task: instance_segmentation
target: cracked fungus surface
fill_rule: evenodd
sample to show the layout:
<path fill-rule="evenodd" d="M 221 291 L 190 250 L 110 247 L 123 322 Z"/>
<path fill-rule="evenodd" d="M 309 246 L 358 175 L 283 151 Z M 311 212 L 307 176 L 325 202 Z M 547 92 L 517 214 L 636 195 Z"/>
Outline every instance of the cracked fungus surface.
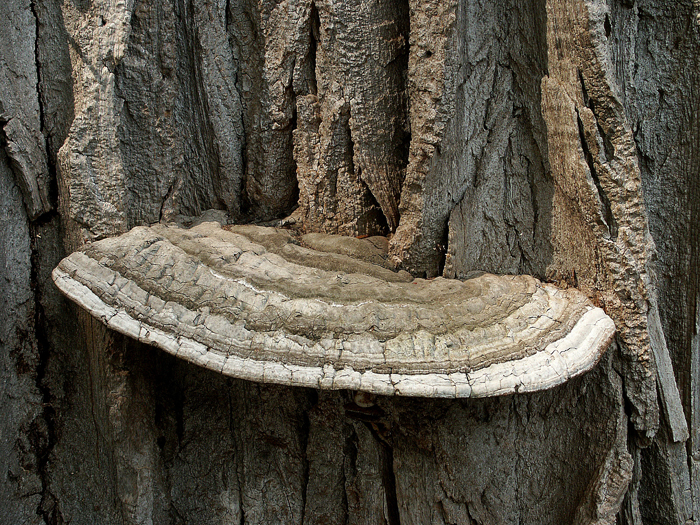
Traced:
<path fill-rule="evenodd" d="M 64 259 L 53 272 L 54 281 L 64 294 L 111 328 L 197 364 L 237 378 L 318 388 L 362 390 L 378 394 L 435 397 L 480 397 L 548 389 L 592 368 L 613 339 L 614 325 L 601 309 L 593 307 L 582 293 L 572 289 L 561 290 L 525 275 L 505 276 L 482 274 L 465 281 L 442 279 L 413 279 L 408 273 L 395 270 L 386 255 L 386 243 L 376 238 L 362 239 L 316 234 L 296 238 L 286 230 L 252 226 L 221 227 L 218 223 L 204 223 L 190 229 L 162 225 L 138 227 L 125 234 L 90 244 Z"/>

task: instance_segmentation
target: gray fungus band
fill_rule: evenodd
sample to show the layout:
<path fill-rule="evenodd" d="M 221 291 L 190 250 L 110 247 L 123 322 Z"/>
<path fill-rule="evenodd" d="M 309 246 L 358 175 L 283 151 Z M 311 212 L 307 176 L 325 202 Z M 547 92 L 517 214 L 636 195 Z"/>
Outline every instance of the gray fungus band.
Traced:
<path fill-rule="evenodd" d="M 376 394 L 449 398 L 484 397 L 549 389 L 594 367 L 612 340 L 615 330 L 612 320 L 576 289 L 562 290 L 526 275 L 508 276 L 481 274 L 464 281 L 445 279 L 414 279 L 406 272 L 396 271 L 387 256 L 384 238 L 359 239 L 314 233 L 297 238 L 286 230 L 254 226 L 222 226 L 208 221 L 190 229 L 163 225 L 136 228 L 120 236 L 95 242 L 63 259 L 53 273 L 54 283 L 68 297 L 112 329 L 191 362 L 229 376 L 255 381 L 325 389 L 352 389 Z"/>

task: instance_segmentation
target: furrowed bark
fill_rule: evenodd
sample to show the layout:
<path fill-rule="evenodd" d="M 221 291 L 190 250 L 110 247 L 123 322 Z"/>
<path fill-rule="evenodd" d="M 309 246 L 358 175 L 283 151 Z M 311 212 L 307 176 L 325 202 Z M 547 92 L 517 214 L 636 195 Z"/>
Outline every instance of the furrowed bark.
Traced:
<path fill-rule="evenodd" d="M 700 521 L 699 344 L 700 220 L 700 3 L 690 0 L 379 1 L 271 0 L 236 2 L 197 0 L 58 1 L 8 0 L 0 8 L 0 194 L 1 243 L 0 394 L 0 523 L 91 524 L 224 522 L 249 523 L 694 523 Z M 366 402 L 350 393 L 261 384 L 226 378 L 119 335 L 66 303 L 49 278 L 59 261 L 89 242 L 162 221 L 187 222 L 212 207 L 224 222 L 281 221 L 300 230 L 358 236 L 385 234 L 393 263 L 419 277 L 468 278 L 478 272 L 526 274 L 581 290 L 613 319 L 618 332 L 613 346 L 593 371 L 548 391 L 469 401 L 378 397 Z"/>

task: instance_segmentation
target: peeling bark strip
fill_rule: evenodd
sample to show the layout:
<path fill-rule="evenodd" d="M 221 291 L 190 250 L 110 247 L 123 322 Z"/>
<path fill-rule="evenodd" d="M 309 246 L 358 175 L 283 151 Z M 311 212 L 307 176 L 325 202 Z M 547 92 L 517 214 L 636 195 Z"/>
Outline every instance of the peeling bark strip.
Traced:
<path fill-rule="evenodd" d="M 666 415 L 673 442 L 685 442 L 689 437 L 689 432 L 677 384 L 674 377 L 672 364 L 660 320 L 657 306 L 653 305 L 648 314 L 648 328 L 650 344 L 653 351 L 657 368 L 657 381 L 660 399 Z"/>
<path fill-rule="evenodd" d="M 592 307 L 582 293 L 546 285 L 529 276 L 498 276 L 487 274 L 463 282 L 443 279 L 406 281 L 410 276 L 341 253 L 353 250 L 346 239 L 314 235 L 309 240 L 317 245 L 331 244 L 329 253 L 298 246 L 289 232 L 253 226 L 233 227 L 230 233 L 215 223 L 204 223 L 190 230 L 164 226 L 139 227 L 124 235 L 95 243 L 63 260 L 52 276 L 63 293 L 111 328 L 140 341 L 150 343 L 184 359 L 227 375 L 249 380 L 326 389 L 354 389 L 378 394 L 435 397 L 483 397 L 551 388 L 594 367 L 612 339 L 615 326 L 601 309 Z M 368 252 L 374 244 L 366 240 L 367 246 L 356 247 L 358 253 Z"/>

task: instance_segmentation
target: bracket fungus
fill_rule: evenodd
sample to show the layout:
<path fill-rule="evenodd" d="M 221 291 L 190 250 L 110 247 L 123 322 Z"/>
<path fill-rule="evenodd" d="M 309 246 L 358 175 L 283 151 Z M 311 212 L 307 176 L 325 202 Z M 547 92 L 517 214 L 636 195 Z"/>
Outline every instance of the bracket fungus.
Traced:
<path fill-rule="evenodd" d="M 613 321 L 576 289 L 562 290 L 526 275 L 504 276 L 481 274 L 464 281 L 445 279 L 413 279 L 408 273 L 394 270 L 386 255 L 386 241 L 378 238 L 359 239 L 318 234 L 296 237 L 287 230 L 255 226 L 225 226 L 207 221 L 190 229 L 163 225 L 135 228 L 120 236 L 92 243 L 62 260 L 52 275 L 56 285 L 65 295 L 114 330 L 222 374 L 248 380 L 326 389 L 348 389 L 386 395 L 459 398 L 492 396 L 520 392 L 532 392 L 553 387 L 594 367 L 610 343 L 615 330 Z"/>

